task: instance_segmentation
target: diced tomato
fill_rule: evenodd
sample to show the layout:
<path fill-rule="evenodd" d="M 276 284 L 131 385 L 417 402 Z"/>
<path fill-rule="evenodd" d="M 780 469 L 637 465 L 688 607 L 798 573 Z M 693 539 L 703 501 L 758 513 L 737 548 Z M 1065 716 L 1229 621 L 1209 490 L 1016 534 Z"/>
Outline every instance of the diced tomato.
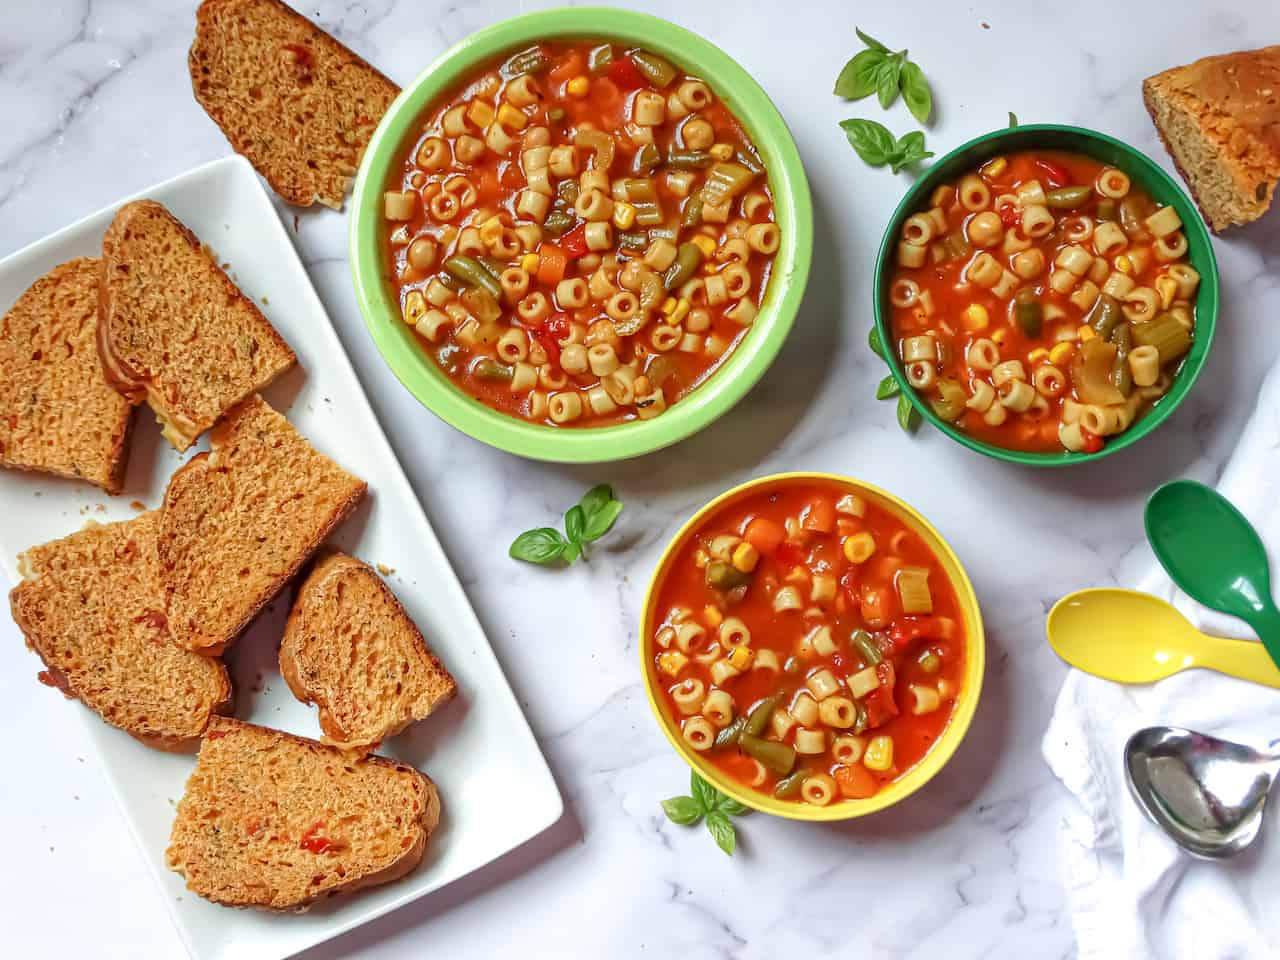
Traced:
<path fill-rule="evenodd" d="M 873 796 L 878 792 L 879 784 L 875 777 L 863 766 L 859 762 L 849 766 L 838 766 L 833 775 L 843 797 L 851 799 L 865 799 Z"/>
<path fill-rule="evenodd" d="M 787 568 L 802 564 L 805 557 L 805 552 L 803 548 L 793 542 L 782 542 L 775 551 L 775 558 L 780 565 Z"/>
<path fill-rule="evenodd" d="M 771 519 L 761 516 L 756 516 L 748 524 L 743 535 L 745 540 L 752 544 L 762 555 L 773 555 L 785 538 L 785 530 L 782 525 Z"/>
<path fill-rule="evenodd" d="M 314 824 L 304 832 L 299 843 L 301 848 L 317 854 L 327 852 L 333 845 L 332 841 L 327 838 L 317 835 L 325 826 L 322 821 Z"/>
<path fill-rule="evenodd" d="M 645 79 L 628 57 L 623 56 L 614 60 L 609 69 L 609 76 L 621 89 L 634 89 L 646 85 Z"/>
<path fill-rule="evenodd" d="M 873 729 L 879 727 L 898 715 L 899 711 L 893 696 L 892 688 L 881 686 L 866 696 L 863 701 L 867 714 L 867 729 Z"/>
<path fill-rule="evenodd" d="M 998 209 L 998 213 L 1002 221 L 1007 228 L 1012 228 L 1017 227 L 1021 220 L 1021 214 L 1016 205 L 1012 203 L 1004 203 Z"/>
<path fill-rule="evenodd" d="M 536 277 L 538 283 L 549 286 L 556 286 L 564 277 L 568 260 L 566 253 L 555 244 L 544 242 L 539 245 L 539 262 Z"/>
<path fill-rule="evenodd" d="M 1037 168 L 1041 170 L 1051 188 L 1059 188 L 1071 184 L 1070 174 L 1058 164 L 1046 159 L 1039 158 L 1034 161 Z"/>
<path fill-rule="evenodd" d="M 824 533 L 831 533 L 835 526 L 835 509 L 833 504 L 829 499 L 817 498 L 810 502 L 801 519 L 801 525 L 803 529 Z"/>
<path fill-rule="evenodd" d="M 899 654 L 905 652 L 910 645 L 920 638 L 935 634 L 937 630 L 937 620 L 932 617 L 907 617 L 896 620 L 889 631 L 889 637 L 892 644 L 892 654 Z"/>
<path fill-rule="evenodd" d="M 585 235 L 586 223 L 584 222 L 560 237 L 559 246 L 569 258 L 576 259 L 586 254 L 588 249 Z"/>
<path fill-rule="evenodd" d="M 581 52 L 574 50 L 550 70 L 547 75 L 548 83 L 554 87 L 566 82 L 578 76 L 586 73 L 585 60 Z"/>
<path fill-rule="evenodd" d="M 1083 446 L 1083 451 L 1087 453 L 1092 454 L 1100 452 L 1104 446 L 1104 442 L 1103 438 L 1082 428 L 1080 430 Z"/>
<path fill-rule="evenodd" d="M 558 341 L 566 338 L 570 334 L 571 324 L 568 315 L 562 312 L 556 312 L 547 319 L 544 325 L 544 329 L 553 337 Z"/>

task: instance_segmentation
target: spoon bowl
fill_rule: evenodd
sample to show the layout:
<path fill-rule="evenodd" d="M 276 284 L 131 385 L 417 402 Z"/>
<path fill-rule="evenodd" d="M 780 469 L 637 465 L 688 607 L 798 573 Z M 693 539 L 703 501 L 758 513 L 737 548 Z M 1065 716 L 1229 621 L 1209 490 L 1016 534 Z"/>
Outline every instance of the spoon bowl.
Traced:
<path fill-rule="evenodd" d="M 1280 756 L 1272 751 L 1262 751 L 1234 742 L 1176 727 L 1156 726 L 1137 731 L 1127 742 L 1124 753 L 1126 777 L 1132 794 L 1144 814 L 1190 854 L 1207 859 L 1223 859 L 1240 853 L 1254 841 L 1261 827 L 1266 800 L 1280 766 Z"/>

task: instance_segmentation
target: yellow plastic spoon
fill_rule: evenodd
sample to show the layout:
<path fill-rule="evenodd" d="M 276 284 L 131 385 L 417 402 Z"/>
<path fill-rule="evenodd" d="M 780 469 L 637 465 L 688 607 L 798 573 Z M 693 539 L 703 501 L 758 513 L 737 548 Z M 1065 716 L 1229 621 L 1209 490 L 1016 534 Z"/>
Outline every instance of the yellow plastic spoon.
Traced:
<path fill-rule="evenodd" d="M 1124 683 L 1150 683 L 1195 666 L 1280 689 L 1280 672 L 1260 642 L 1212 637 L 1197 630 L 1170 604 L 1149 594 L 1112 588 L 1082 590 L 1062 598 L 1052 609 L 1045 624 L 1050 645 L 1063 660 L 1084 671 L 1103 678 Z"/>

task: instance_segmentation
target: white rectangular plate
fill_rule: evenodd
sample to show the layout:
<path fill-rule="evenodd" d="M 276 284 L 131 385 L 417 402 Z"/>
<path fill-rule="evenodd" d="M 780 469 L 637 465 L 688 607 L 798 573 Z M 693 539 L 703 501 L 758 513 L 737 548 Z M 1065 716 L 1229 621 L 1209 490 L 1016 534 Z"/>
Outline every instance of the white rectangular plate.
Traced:
<path fill-rule="evenodd" d="M 264 394 L 314 446 L 369 483 L 369 497 L 333 537 L 332 543 L 389 572 L 386 579 L 459 683 L 458 699 L 386 744 L 381 752 L 425 770 L 439 786 L 445 813 L 420 866 L 403 880 L 318 905 L 306 915 L 282 915 L 217 907 L 184 890 L 183 880 L 162 865 L 172 819 L 195 758 L 150 750 L 74 702 L 65 707 L 82 713 L 116 796 L 190 954 L 198 960 L 274 960 L 292 955 L 412 901 L 492 861 L 556 822 L 564 809 L 558 789 L 448 560 L 391 450 L 290 239 L 250 165 L 237 156 L 207 164 L 140 194 L 163 203 L 210 247 L 243 291 L 257 303 L 299 356 L 300 365 Z M 17 583 L 16 554 L 30 546 L 74 532 L 91 519 L 105 522 L 136 517 L 140 505 L 159 507 L 168 478 L 186 457 L 168 447 L 146 406 L 137 411 L 125 491 L 113 498 L 87 485 L 36 474 L 0 470 L 0 561 L 11 582 Z M 227 658 L 234 674 L 237 717 L 313 738 L 321 734 L 314 711 L 295 700 L 278 673 L 277 648 L 292 591 L 287 588 L 233 647 Z M 99 256 L 101 237 L 119 203 L 0 261 L 0 314 L 46 270 L 76 256 Z M 1 669 L 37 673 L 39 659 L 19 647 L 0 653 Z"/>

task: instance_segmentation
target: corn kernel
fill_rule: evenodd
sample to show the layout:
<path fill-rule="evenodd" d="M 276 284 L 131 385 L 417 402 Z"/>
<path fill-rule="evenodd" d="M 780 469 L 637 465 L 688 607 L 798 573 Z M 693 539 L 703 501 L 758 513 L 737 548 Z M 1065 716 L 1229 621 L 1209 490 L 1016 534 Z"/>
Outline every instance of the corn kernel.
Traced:
<path fill-rule="evenodd" d="M 721 160 L 730 160 L 734 155 L 734 148 L 731 144 L 725 143 L 716 143 L 707 151 L 715 158 Z"/>
<path fill-rule="evenodd" d="M 472 100 L 467 109 L 466 116 L 474 125 L 482 130 L 487 129 L 492 123 L 495 117 L 493 109 L 487 102 L 480 100 Z"/>
<path fill-rule="evenodd" d="M 880 735 L 872 738 L 868 744 L 863 755 L 862 762 L 867 769 L 879 772 L 886 772 L 893 766 L 894 744 L 890 736 Z"/>
<path fill-rule="evenodd" d="M 1131 274 L 1133 271 L 1133 265 L 1131 260 L 1127 255 L 1121 254 L 1115 258 L 1114 265 L 1116 270 L 1124 274 Z"/>
<path fill-rule="evenodd" d="M 662 314 L 669 317 L 674 311 L 678 300 L 674 297 L 667 297 L 663 302 L 660 307 Z"/>
<path fill-rule="evenodd" d="M 864 562 L 874 554 L 876 547 L 873 535 L 866 530 L 846 537 L 841 545 L 845 558 L 851 563 L 860 564 Z"/>
<path fill-rule="evenodd" d="M 585 76 L 577 76 L 570 80 L 566 86 L 566 92 L 571 95 L 577 97 L 585 96 L 588 92 L 589 88 L 589 79 Z"/>
<path fill-rule="evenodd" d="M 629 229 L 634 223 L 636 211 L 633 205 L 624 201 L 620 201 L 614 203 L 612 218 L 614 226 L 619 229 L 624 230 Z"/>
<path fill-rule="evenodd" d="M 697 569 L 705 569 L 710 560 L 709 556 L 705 550 L 699 548 L 695 551 L 694 558 L 694 564 Z"/>
<path fill-rule="evenodd" d="M 528 125 L 528 117 L 521 111 L 507 103 L 503 103 L 499 108 L 497 115 L 498 122 L 509 130 L 522 130 Z"/>
<path fill-rule="evenodd" d="M 1003 174 L 1007 168 L 1007 160 L 1003 157 L 996 157 L 984 165 L 980 169 L 980 173 L 989 178 L 996 178 Z"/>
<path fill-rule="evenodd" d="M 1062 365 L 1071 357 L 1074 351 L 1073 343 L 1067 341 L 1056 344 L 1049 352 L 1049 358 L 1050 362 L 1056 365 Z"/>
<path fill-rule="evenodd" d="M 747 670 L 750 666 L 754 657 L 753 651 L 749 648 L 745 646 L 739 646 L 732 649 L 727 658 L 730 665 L 740 672 Z"/>
<path fill-rule="evenodd" d="M 1079 339 L 1082 343 L 1092 339 L 1095 335 L 1095 331 L 1087 324 L 1081 326 L 1078 330 Z"/>
<path fill-rule="evenodd" d="M 673 651 L 667 650 L 658 657 L 658 667 L 660 671 L 675 678 L 688 663 L 688 657 L 679 651 Z"/>
<path fill-rule="evenodd" d="M 684 298 L 680 298 L 677 302 L 675 308 L 668 318 L 668 322 L 673 325 L 677 325 L 681 323 L 689 313 L 691 308 L 690 301 Z"/>
<path fill-rule="evenodd" d="M 989 313 L 986 308 L 979 304 L 970 304 L 963 313 L 962 318 L 964 329 L 971 331 L 986 329 L 989 324 Z"/>
<path fill-rule="evenodd" d="M 745 541 L 737 545 L 732 554 L 731 562 L 735 569 L 744 573 L 750 573 L 755 570 L 759 560 L 759 553 L 755 546 Z"/>
<path fill-rule="evenodd" d="M 1171 306 L 1178 290 L 1178 284 L 1173 278 L 1166 276 L 1161 276 L 1155 280 L 1155 287 L 1160 296 L 1162 308 L 1167 309 Z"/>
<path fill-rule="evenodd" d="M 706 624 L 712 628 L 717 628 L 723 621 L 723 614 L 716 606 L 708 604 L 704 608 L 703 614 Z"/>
<path fill-rule="evenodd" d="M 520 265 L 522 269 L 527 273 L 532 274 L 537 271 L 539 264 L 539 256 L 535 253 L 528 253 L 522 259 Z"/>
<path fill-rule="evenodd" d="M 1050 353 L 1048 349 L 1043 347 L 1038 347 L 1029 352 L 1027 359 L 1029 364 L 1037 364 L 1041 363 L 1049 358 Z"/>
<path fill-rule="evenodd" d="M 697 234 L 692 238 L 692 242 L 701 249 L 705 257 L 709 258 L 715 253 L 716 247 L 715 241 L 710 237 L 704 234 Z"/>
<path fill-rule="evenodd" d="M 1008 335 L 1007 329 L 1003 328 L 997 330 L 992 334 L 991 339 L 998 346 L 1002 347 L 1007 339 Z"/>
<path fill-rule="evenodd" d="M 412 290 L 406 296 L 403 311 L 404 321 L 413 327 L 425 316 L 427 309 L 425 298 L 422 292 L 418 290 Z"/>

